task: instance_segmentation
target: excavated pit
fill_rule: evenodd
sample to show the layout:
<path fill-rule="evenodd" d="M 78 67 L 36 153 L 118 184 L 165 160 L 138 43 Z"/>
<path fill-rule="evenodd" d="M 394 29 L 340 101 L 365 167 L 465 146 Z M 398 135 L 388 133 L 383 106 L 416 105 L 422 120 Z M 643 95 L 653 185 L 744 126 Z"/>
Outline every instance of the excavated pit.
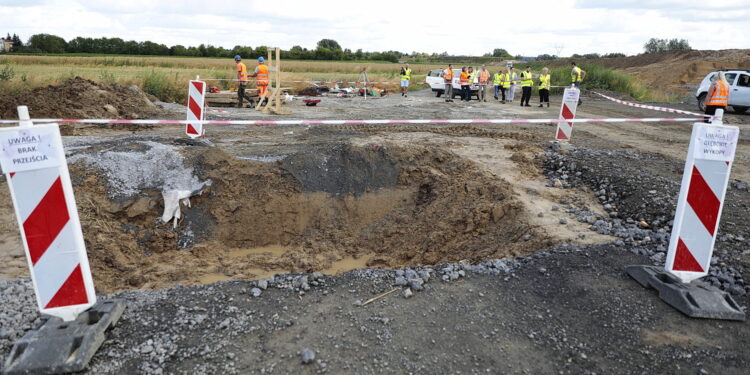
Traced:
<path fill-rule="evenodd" d="M 495 177 L 449 151 L 419 146 L 401 147 L 379 144 L 323 143 L 279 155 L 230 155 L 215 147 L 188 146 L 163 139 L 132 138 L 115 142 L 82 140 L 82 146 L 69 145 L 71 168 L 82 222 L 97 288 L 102 292 L 139 288 L 153 288 L 236 279 L 258 279 L 285 272 L 320 272 L 334 274 L 362 267 L 398 267 L 524 255 L 550 247 L 552 240 L 524 218 L 523 208 L 504 179 Z M 190 190 L 195 192 L 176 227 L 161 221 L 164 189 Z"/>

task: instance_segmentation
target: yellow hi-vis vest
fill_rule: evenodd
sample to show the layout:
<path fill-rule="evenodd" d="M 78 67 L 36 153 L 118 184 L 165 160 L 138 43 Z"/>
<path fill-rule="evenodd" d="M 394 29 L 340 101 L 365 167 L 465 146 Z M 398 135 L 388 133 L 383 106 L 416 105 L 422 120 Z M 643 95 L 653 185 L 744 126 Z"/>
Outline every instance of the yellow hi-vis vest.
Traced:
<path fill-rule="evenodd" d="M 410 76 L 412 71 L 410 68 L 406 68 L 405 70 L 404 68 L 404 73 L 405 74 L 401 75 L 401 80 L 410 80 Z"/>
<path fill-rule="evenodd" d="M 571 82 L 573 83 L 582 81 L 582 69 L 576 66 L 572 69 L 571 74 Z"/>
<path fill-rule="evenodd" d="M 502 86 L 505 88 L 510 88 L 511 86 L 511 74 L 509 73 L 506 73 L 502 74 Z"/>
<path fill-rule="evenodd" d="M 531 87 L 533 83 L 532 74 L 532 73 L 527 71 L 523 71 L 521 74 L 521 79 L 520 84 L 521 82 L 521 87 Z"/>
<path fill-rule="evenodd" d="M 549 90 L 551 85 L 550 82 L 551 78 L 549 74 L 541 74 L 539 77 L 539 89 L 545 89 Z"/>
<path fill-rule="evenodd" d="M 502 85 L 503 81 L 503 74 L 501 73 L 497 73 L 496 75 L 495 73 L 493 80 L 493 84 L 496 86 Z"/>

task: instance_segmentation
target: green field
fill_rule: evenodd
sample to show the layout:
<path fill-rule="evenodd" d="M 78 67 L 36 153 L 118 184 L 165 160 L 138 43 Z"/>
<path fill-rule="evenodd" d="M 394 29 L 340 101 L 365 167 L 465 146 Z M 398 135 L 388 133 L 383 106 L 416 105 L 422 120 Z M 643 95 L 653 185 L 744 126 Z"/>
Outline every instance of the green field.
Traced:
<path fill-rule="evenodd" d="M 105 83 L 118 83 L 124 85 L 138 85 L 145 91 L 164 101 L 182 102 L 185 98 L 187 81 L 199 75 L 202 79 L 217 78 L 235 78 L 233 59 L 218 58 L 100 55 L 0 55 L 0 88 L 3 92 L 12 93 L 52 84 L 57 84 L 77 76 Z M 368 61 L 343 62 L 339 61 L 281 60 L 281 81 L 358 81 L 362 68 L 367 68 L 370 81 L 398 82 L 400 64 Z M 586 87 L 605 89 L 626 93 L 639 100 L 654 101 L 670 100 L 664 96 L 651 90 L 630 76 L 597 66 L 584 64 L 583 68 L 588 72 Z M 444 68 L 446 64 L 412 64 L 412 82 L 423 82 L 428 70 Z M 569 67 L 552 68 L 553 85 L 564 85 L 569 83 Z M 227 81 L 208 81 L 224 90 L 235 84 Z M 304 87 L 305 83 L 282 82 L 282 87 Z M 505 65 L 489 65 L 490 72 L 495 73 Z M 534 73 L 538 72 L 544 63 L 532 63 Z M 255 60 L 245 60 L 250 71 L 255 65 Z M 396 90 L 396 84 L 380 85 Z M 422 85 L 412 85 L 412 90 L 426 87 Z"/>

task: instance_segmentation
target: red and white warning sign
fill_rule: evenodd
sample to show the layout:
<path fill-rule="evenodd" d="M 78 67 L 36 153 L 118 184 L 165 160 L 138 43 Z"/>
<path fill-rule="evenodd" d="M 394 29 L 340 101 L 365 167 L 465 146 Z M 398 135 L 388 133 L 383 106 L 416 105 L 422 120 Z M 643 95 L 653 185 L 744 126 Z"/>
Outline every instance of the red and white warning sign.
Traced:
<path fill-rule="evenodd" d="M 686 283 L 698 278 L 705 276 L 708 272 L 732 164 L 739 135 L 739 129 L 733 126 L 711 125 L 704 123 L 695 123 L 693 129 L 690 143 L 668 251 L 665 265 L 665 269 Z"/>
<path fill-rule="evenodd" d="M 191 80 L 189 83 L 189 87 L 187 111 L 187 116 L 186 133 L 189 137 L 194 138 L 201 137 L 204 133 L 202 120 L 204 120 L 205 110 L 205 94 L 206 86 L 205 82 L 197 80 Z"/>
<path fill-rule="evenodd" d="M 559 119 L 570 120 L 574 120 L 580 94 L 580 90 L 572 87 L 564 89 L 564 92 Z M 573 122 L 558 122 L 556 132 L 555 139 L 559 141 L 569 141 L 572 134 Z"/>
<path fill-rule="evenodd" d="M 42 313 L 59 317 L 69 322 L 96 302 L 96 297 L 73 193 L 58 124 L 31 126 L 30 122 L 22 122 L 20 127 L 0 128 L 0 164 L 7 178 L 29 266 L 39 308 Z M 21 106 L 18 111 L 22 119 L 28 119 L 28 110 Z"/>

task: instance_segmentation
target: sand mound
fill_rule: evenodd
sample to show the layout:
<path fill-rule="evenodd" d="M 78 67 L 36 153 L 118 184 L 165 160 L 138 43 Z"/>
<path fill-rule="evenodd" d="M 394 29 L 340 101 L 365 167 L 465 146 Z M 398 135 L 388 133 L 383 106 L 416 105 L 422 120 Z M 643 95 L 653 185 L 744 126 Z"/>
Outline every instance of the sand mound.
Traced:
<path fill-rule="evenodd" d="M 71 79 L 60 85 L 52 85 L 35 89 L 15 95 L 0 94 L 0 118 L 7 119 L 17 119 L 17 106 L 22 105 L 28 106 L 32 118 L 113 118 L 136 119 L 152 117 L 160 113 L 160 108 L 151 102 L 148 96 L 135 86 L 130 88 L 117 84 L 101 84 L 78 77 Z"/>

